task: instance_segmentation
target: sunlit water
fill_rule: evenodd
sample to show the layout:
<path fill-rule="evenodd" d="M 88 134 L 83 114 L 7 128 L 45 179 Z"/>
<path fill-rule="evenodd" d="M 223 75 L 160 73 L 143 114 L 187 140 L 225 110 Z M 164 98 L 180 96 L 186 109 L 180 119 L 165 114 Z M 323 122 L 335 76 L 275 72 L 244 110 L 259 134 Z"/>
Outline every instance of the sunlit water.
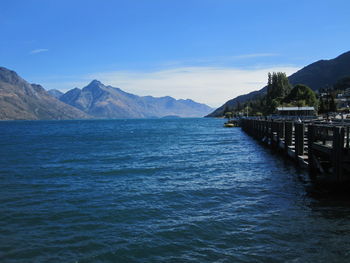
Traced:
<path fill-rule="evenodd" d="M 238 128 L 226 129 L 222 127 L 223 120 L 203 119 L 161 119 L 157 120 L 55 121 L 36 121 L 0 122 L 0 262 L 286 262 L 350 262 L 350 206 L 348 202 L 336 200 L 315 199 L 307 194 L 302 172 L 249 137 Z"/>

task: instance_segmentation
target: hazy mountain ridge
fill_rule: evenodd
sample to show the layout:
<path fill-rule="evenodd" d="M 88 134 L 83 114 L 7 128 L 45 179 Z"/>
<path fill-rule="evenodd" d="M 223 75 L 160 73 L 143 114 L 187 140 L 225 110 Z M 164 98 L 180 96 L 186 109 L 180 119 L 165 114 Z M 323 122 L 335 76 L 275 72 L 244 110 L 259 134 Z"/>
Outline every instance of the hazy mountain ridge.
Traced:
<path fill-rule="evenodd" d="M 59 99 L 64 93 L 56 89 L 51 89 L 47 91 L 48 93 L 57 99 Z"/>
<path fill-rule="evenodd" d="M 333 59 L 327 60 L 320 60 L 311 64 L 306 66 L 300 70 L 288 77 L 291 84 L 295 85 L 298 84 L 304 84 L 308 86 L 312 89 L 316 91 L 322 88 L 326 88 L 333 85 L 341 78 L 350 75 L 350 50 Z M 266 86 L 261 89 L 247 94 L 241 95 L 228 101 L 220 107 L 208 115 L 206 117 L 219 117 L 224 115 L 225 108 L 231 108 L 235 107 L 239 103 L 243 103 L 257 96 L 266 94 L 267 88 Z"/>
<path fill-rule="evenodd" d="M 174 115 L 182 117 L 202 117 L 209 113 L 212 109 L 207 105 L 198 103 L 188 99 L 186 100 L 181 99 L 177 100 L 169 96 L 157 98 L 150 96 L 139 96 L 128 93 L 118 88 L 107 86 L 94 79 L 91 83 L 82 89 L 72 89 L 60 97 L 60 100 L 85 112 L 88 114 L 97 118 L 143 118 L 162 117 L 170 115 Z"/>
<path fill-rule="evenodd" d="M 35 84 L 30 84 L 19 76 L 13 71 L 3 67 L 0 67 L 0 120 L 21 120 L 58 119 L 77 119 L 88 118 L 89 116 L 83 112 L 75 108 L 65 104 L 51 96 L 42 86 Z"/>

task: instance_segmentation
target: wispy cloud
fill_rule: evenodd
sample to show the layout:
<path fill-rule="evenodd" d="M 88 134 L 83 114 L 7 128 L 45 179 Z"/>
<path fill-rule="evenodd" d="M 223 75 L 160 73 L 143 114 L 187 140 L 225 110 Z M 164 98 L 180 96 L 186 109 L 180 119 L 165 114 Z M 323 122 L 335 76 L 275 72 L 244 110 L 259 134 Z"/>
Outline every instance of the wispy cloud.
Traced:
<path fill-rule="evenodd" d="M 279 56 L 279 54 L 275 53 L 255 53 L 251 54 L 245 54 L 234 56 L 232 56 L 232 58 L 241 59 L 255 58 L 264 57 L 272 57 Z"/>
<path fill-rule="evenodd" d="M 47 49 L 35 49 L 31 51 L 30 50 L 30 54 L 36 54 L 50 51 Z"/>
<path fill-rule="evenodd" d="M 238 63 L 241 67 L 241 65 L 245 60 L 256 59 L 261 59 L 279 56 L 281 55 L 277 53 L 251 53 L 249 54 L 241 54 L 229 56 L 222 56 L 206 57 L 190 59 L 178 60 L 168 61 L 161 64 L 163 66 L 189 66 L 193 65 L 200 66 L 219 66 L 223 67 L 224 66 L 230 66 L 234 65 Z"/>

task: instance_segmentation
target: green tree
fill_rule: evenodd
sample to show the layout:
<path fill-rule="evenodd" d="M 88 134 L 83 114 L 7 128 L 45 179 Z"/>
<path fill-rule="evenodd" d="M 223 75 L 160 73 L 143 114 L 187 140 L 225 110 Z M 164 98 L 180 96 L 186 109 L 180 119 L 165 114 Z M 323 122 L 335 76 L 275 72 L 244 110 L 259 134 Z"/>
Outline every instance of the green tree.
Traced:
<path fill-rule="evenodd" d="M 226 113 L 229 112 L 231 113 L 231 111 L 230 107 L 226 104 L 225 105 L 223 113 L 223 117 L 224 115 L 226 118 Z"/>
<path fill-rule="evenodd" d="M 317 111 L 321 114 L 325 113 L 326 111 L 326 106 L 323 98 L 320 98 L 320 100 L 319 111 Z"/>
<path fill-rule="evenodd" d="M 268 72 L 268 76 L 267 93 L 265 99 L 264 97 L 265 102 L 262 104 L 265 104 L 264 110 L 263 110 L 265 114 L 270 114 L 274 112 L 277 106 L 279 106 L 283 99 L 283 98 L 289 94 L 291 90 L 291 86 L 287 77 L 285 73 L 279 72 L 273 72 L 272 74 Z"/>
<path fill-rule="evenodd" d="M 314 106 L 316 109 L 318 105 L 318 99 L 317 101 L 316 93 L 307 86 L 302 84 L 297 84 L 291 91 L 288 95 L 284 100 L 284 102 L 289 103 L 293 105 L 301 107 L 302 106 Z"/>
<path fill-rule="evenodd" d="M 236 105 L 236 111 L 240 111 L 241 109 L 241 103 L 238 101 Z"/>
<path fill-rule="evenodd" d="M 268 79 L 267 94 L 267 98 L 270 99 L 283 98 L 287 95 L 288 95 L 291 90 L 291 86 L 287 77 L 285 73 L 279 72 L 273 72 L 272 74 L 268 72 Z"/>
<path fill-rule="evenodd" d="M 338 111 L 337 110 L 337 107 L 335 101 L 334 95 L 332 93 L 330 96 L 329 107 L 329 111 L 334 112 Z"/>
<path fill-rule="evenodd" d="M 231 112 L 225 112 L 225 118 L 230 119 L 233 117 L 233 113 Z"/>

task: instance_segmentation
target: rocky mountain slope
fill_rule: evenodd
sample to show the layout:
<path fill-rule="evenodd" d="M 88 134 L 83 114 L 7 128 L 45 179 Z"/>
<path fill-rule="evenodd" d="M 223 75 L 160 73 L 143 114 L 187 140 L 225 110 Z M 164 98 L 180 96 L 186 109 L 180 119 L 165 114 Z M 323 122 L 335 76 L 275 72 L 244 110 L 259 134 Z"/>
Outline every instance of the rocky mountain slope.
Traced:
<path fill-rule="evenodd" d="M 0 120 L 18 120 L 23 119 L 27 120 L 52 119 L 80 119 L 89 117 L 87 114 L 54 98 L 46 92 L 44 88 L 39 85 L 29 83 L 17 75 L 17 73 L 6 68 L 0 66 Z"/>
<path fill-rule="evenodd" d="M 57 99 L 59 99 L 64 93 L 56 89 L 51 89 L 47 91 L 49 94 Z"/>

